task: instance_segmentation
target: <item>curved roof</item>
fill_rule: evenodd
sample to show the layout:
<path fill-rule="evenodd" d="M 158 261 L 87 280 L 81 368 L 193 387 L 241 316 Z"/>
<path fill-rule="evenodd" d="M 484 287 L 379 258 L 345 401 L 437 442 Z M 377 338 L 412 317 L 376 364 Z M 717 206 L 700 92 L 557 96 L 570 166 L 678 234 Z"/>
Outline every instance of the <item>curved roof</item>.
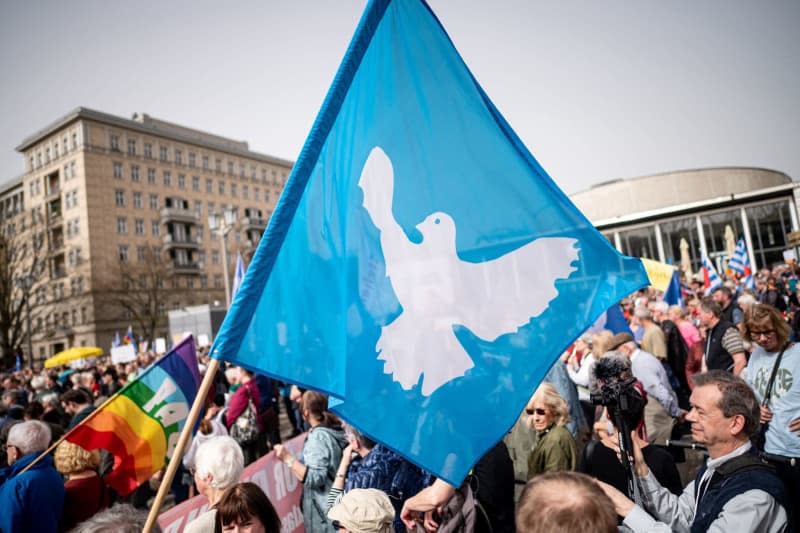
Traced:
<path fill-rule="evenodd" d="M 600 183 L 587 190 L 573 194 L 569 197 L 583 213 L 592 221 L 603 220 L 642 212 L 679 206 L 739 193 L 788 184 L 792 181 L 788 175 L 778 171 L 760 168 L 740 167 L 720 167 L 714 168 L 676 171 L 635 178 L 614 180 Z"/>

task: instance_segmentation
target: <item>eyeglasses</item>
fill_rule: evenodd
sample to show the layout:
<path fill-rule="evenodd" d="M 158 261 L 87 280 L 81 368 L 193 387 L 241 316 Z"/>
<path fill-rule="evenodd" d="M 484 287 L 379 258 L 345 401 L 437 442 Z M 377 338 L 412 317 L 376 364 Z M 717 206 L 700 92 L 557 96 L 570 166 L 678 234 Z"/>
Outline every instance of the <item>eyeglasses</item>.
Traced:
<path fill-rule="evenodd" d="M 534 414 L 541 416 L 545 416 L 547 414 L 547 410 L 544 408 L 526 408 L 525 410 L 526 414 L 530 416 Z"/>
<path fill-rule="evenodd" d="M 769 330 L 757 331 L 750 331 L 750 336 L 751 340 L 757 340 L 758 338 L 765 337 L 769 337 L 775 333 L 776 333 L 776 329 L 767 329 Z"/>

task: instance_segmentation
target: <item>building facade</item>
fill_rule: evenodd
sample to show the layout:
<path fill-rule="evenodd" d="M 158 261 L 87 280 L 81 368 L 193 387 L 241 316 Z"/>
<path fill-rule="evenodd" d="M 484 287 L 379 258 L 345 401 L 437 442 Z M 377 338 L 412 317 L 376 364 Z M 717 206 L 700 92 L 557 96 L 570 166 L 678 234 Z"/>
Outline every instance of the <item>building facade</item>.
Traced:
<path fill-rule="evenodd" d="M 586 191 L 573 194 L 570 198 L 621 253 L 636 257 L 643 257 L 674 264 L 681 263 L 681 244 L 683 240 L 693 272 L 698 272 L 702 255 L 708 256 L 720 270 L 728 256 L 726 233 L 736 240 L 744 237 L 751 262 L 758 269 L 784 262 L 783 251 L 792 249 L 787 234 L 798 230 L 798 200 L 800 196 L 800 184 L 793 182 L 788 175 L 774 170 L 742 167 L 728 167 L 673 172 L 624 180 L 616 180 L 599 184 Z"/>
<path fill-rule="evenodd" d="M 227 255 L 231 275 L 238 251 L 248 256 L 258 244 L 293 163 L 249 150 L 248 144 L 173 124 L 137 112 L 131 120 L 81 107 L 24 140 L 16 149 L 25 157 L 24 177 L 0 191 L 6 209 L 25 214 L 29 229 L 44 236 L 45 267 L 31 291 L 31 305 L 39 310 L 32 326 L 33 360 L 41 360 L 65 348 L 87 345 L 107 347 L 117 333 L 124 334 L 129 325 L 137 329 L 133 314 L 120 302 L 148 291 L 154 294 L 150 301 L 160 319 L 155 336 L 167 336 L 166 311 L 204 303 L 224 307 L 225 297 L 222 258 Z M 237 219 L 225 240 L 227 254 L 222 253 L 221 238 L 209 228 L 208 216 L 228 210 Z"/>

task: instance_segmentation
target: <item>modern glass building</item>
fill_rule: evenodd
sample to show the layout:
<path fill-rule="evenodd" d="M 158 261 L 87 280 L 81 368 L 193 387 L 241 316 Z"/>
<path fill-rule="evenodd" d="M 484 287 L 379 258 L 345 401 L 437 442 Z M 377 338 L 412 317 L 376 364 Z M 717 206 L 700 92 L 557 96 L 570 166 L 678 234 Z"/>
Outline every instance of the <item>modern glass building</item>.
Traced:
<path fill-rule="evenodd" d="M 618 250 L 627 255 L 648 258 L 674 264 L 681 263 L 682 241 L 693 272 L 699 271 L 702 254 L 706 255 L 721 268 L 728 254 L 728 242 L 744 237 L 751 261 L 756 268 L 770 267 L 784 261 L 783 252 L 791 248 L 786 234 L 798 230 L 797 204 L 800 193 L 800 183 L 794 183 L 787 174 L 767 169 L 734 167 L 679 171 L 625 180 L 605 182 L 571 196 L 573 201 Z"/>

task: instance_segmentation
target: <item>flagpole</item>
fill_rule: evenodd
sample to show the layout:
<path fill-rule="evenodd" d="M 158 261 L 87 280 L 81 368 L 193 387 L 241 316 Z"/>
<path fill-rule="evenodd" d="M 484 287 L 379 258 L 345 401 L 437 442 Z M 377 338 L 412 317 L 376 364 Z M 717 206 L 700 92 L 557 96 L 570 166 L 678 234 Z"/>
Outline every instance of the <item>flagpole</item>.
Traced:
<path fill-rule="evenodd" d="M 67 438 L 71 433 L 84 424 L 88 422 L 108 404 L 119 396 L 125 389 L 124 387 L 106 399 L 101 405 L 97 407 L 86 417 L 67 432 L 57 441 L 44 451 L 35 459 L 19 472 L 20 474 L 25 472 L 36 464 L 53 450 Z"/>
<path fill-rule="evenodd" d="M 146 524 L 143 529 L 143 533 L 150 533 L 156 521 L 160 509 L 170 487 L 178 467 L 182 460 L 184 450 L 193 432 L 194 427 L 207 395 L 219 366 L 219 360 L 211 358 L 202 381 L 175 448 L 168 464 L 167 469 L 162 479 L 155 499 L 150 509 Z"/>

